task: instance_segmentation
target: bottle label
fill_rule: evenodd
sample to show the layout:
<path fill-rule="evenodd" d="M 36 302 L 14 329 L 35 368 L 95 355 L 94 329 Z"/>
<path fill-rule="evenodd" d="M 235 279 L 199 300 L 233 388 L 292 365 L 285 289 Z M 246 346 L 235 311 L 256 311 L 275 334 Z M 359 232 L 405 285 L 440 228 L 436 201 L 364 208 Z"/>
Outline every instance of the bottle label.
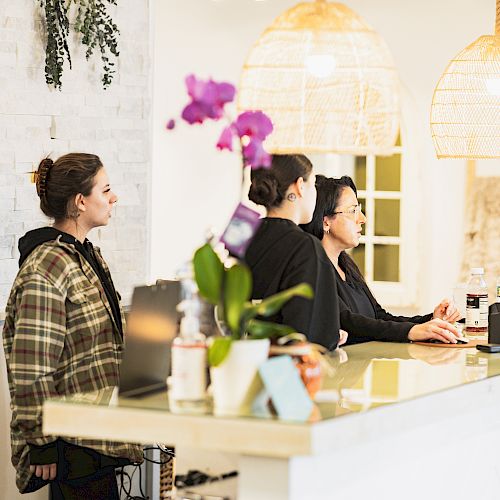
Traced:
<path fill-rule="evenodd" d="M 206 346 L 200 344 L 196 345 L 191 344 L 187 345 L 172 346 L 172 397 L 176 400 L 197 401 L 205 399 L 206 379 Z"/>
<path fill-rule="evenodd" d="M 466 303 L 466 328 L 488 328 L 488 298 L 487 294 L 475 295 L 477 294 L 467 294 Z"/>

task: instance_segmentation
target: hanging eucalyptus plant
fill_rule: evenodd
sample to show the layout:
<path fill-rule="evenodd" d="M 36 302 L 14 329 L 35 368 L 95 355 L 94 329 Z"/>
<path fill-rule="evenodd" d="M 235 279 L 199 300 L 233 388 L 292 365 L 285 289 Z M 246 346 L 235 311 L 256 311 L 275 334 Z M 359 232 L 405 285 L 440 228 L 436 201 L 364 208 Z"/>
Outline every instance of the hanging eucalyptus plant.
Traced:
<path fill-rule="evenodd" d="M 81 35 L 81 43 L 86 46 L 86 56 L 87 60 L 91 57 L 95 49 L 99 47 L 103 69 L 102 85 L 106 89 L 111 83 L 115 72 L 114 63 L 110 58 L 119 56 L 117 41 L 119 30 L 108 13 L 106 4 L 117 5 L 117 0 L 39 0 L 41 6 L 45 13 L 47 40 L 45 66 L 45 76 L 47 84 L 59 89 L 62 87 L 62 78 L 64 60 L 67 59 L 71 70 L 72 65 L 68 42 L 68 38 L 70 30 L 70 24 L 68 14 L 70 6 L 74 3 L 77 9 L 74 30 Z"/>

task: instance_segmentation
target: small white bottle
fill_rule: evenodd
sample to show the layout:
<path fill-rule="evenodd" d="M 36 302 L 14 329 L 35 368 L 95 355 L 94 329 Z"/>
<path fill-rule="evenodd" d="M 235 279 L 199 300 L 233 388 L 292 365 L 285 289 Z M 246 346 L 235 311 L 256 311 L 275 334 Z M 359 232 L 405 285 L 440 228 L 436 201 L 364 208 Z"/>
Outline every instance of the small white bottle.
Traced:
<path fill-rule="evenodd" d="M 177 308 L 185 314 L 181 321 L 179 334 L 174 340 L 172 346 L 172 369 L 170 401 L 172 411 L 191 411 L 203 408 L 205 403 L 207 380 L 207 345 L 205 335 L 200 332 L 198 315 L 199 309 L 199 303 L 195 298 L 183 300 Z"/>
<path fill-rule="evenodd" d="M 467 285 L 466 304 L 466 333 L 468 337 L 479 339 L 486 339 L 488 335 L 488 292 L 487 285 L 484 279 L 484 268 L 472 268 L 470 280 Z"/>

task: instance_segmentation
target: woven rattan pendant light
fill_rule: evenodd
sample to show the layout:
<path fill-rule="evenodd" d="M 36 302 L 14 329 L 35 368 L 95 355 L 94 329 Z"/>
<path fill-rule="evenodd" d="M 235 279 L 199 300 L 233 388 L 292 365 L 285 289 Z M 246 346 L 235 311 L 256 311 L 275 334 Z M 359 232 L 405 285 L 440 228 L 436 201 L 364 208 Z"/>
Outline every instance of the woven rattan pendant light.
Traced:
<path fill-rule="evenodd" d="M 440 79 L 434 92 L 431 110 L 431 130 L 436 151 L 438 158 L 466 158 L 475 159 L 500 157 L 500 0 L 496 1 L 496 18 L 495 35 L 482 36 L 459 53 L 448 65 Z"/>
<path fill-rule="evenodd" d="M 274 131 L 266 142 L 266 149 L 277 153 L 296 152 L 335 152 L 362 155 L 388 152 L 396 140 L 399 128 L 399 81 L 392 57 L 384 40 L 356 14 L 344 5 L 320 0 L 310 3 L 300 3 L 279 16 L 255 43 L 244 66 L 239 91 L 239 108 L 244 109 L 260 109 L 270 116 L 274 125 Z"/>

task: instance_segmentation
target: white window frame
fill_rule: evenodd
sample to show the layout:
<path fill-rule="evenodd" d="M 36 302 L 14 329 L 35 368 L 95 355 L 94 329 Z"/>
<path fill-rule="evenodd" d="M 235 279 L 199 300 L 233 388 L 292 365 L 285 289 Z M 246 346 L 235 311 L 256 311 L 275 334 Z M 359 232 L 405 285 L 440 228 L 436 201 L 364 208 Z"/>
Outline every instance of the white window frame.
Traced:
<path fill-rule="evenodd" d="M 379 303 L 389 311 L 393 308 L 401 308 L 409 312 L 417 308 L 418 289 L 417 291 L 419 234 L 420 192 L 419 184 L 417 144 L 409 144 L 406 137 L 416 137 L 407 130 L 404 121 L 401 125 L 401 146 L 395 146 L 390 154 L 401 154 L 401 191 L 375 191 L 375 155 L 366 156 L 366 189 L 358 191 L 358 198 L 366 199 L 364 211 L 371 216 L 366 223 L 365 235 L 361 236 L 360 243 L 365 244 L 365 275 L 367 283 Z M 383 244 L 394 243 L 399 244 L 399 282 L 373 281 L 373 244 Z M 374 199 L 400 199 L 400 232 L 398 237 L 382 236 L 374 236 Z M 316 172 L 329 176 L 338 177 L 342 175 L 351 175 L 354 179 L 354 156 L 328 154 L 326 155 L 311 155 Z"/>
<path fill-rule="evenodd" d="M 377 156 L 373 155 L 366 156 L 366 188 L 358 191 L 358 197 L 365 200 L 365 213 L 370 215 L 365 224 L 365 234 L 361 237 L 360 242 L 365 247 L 365 278 L 376 298 L 385 307 L 411 307 L 415 305 L 416 291 L 416 273 L 412 272 L 412 265 L 410 255 L 410 249 L 416 245 L 415 238 L 416 231 L 408 230 L 412 224 L 411 220 L 412 216 L 407 209 L 413 205 L 408 198 L 412 196 L 407 173 L 406 157 L 403 137 L 401 146 L 395 146 L 391 151 L 390 155 L 399 154 L 401 159 L 401 191 L 383 191 L 375 189 L 375 173 Z M 374 244 L 391 244 L 399 246 L 399 282 L 374 281 Z M 400 221 L 399 236 L 375 236 L 375 199 L 400 200 Z"/>

